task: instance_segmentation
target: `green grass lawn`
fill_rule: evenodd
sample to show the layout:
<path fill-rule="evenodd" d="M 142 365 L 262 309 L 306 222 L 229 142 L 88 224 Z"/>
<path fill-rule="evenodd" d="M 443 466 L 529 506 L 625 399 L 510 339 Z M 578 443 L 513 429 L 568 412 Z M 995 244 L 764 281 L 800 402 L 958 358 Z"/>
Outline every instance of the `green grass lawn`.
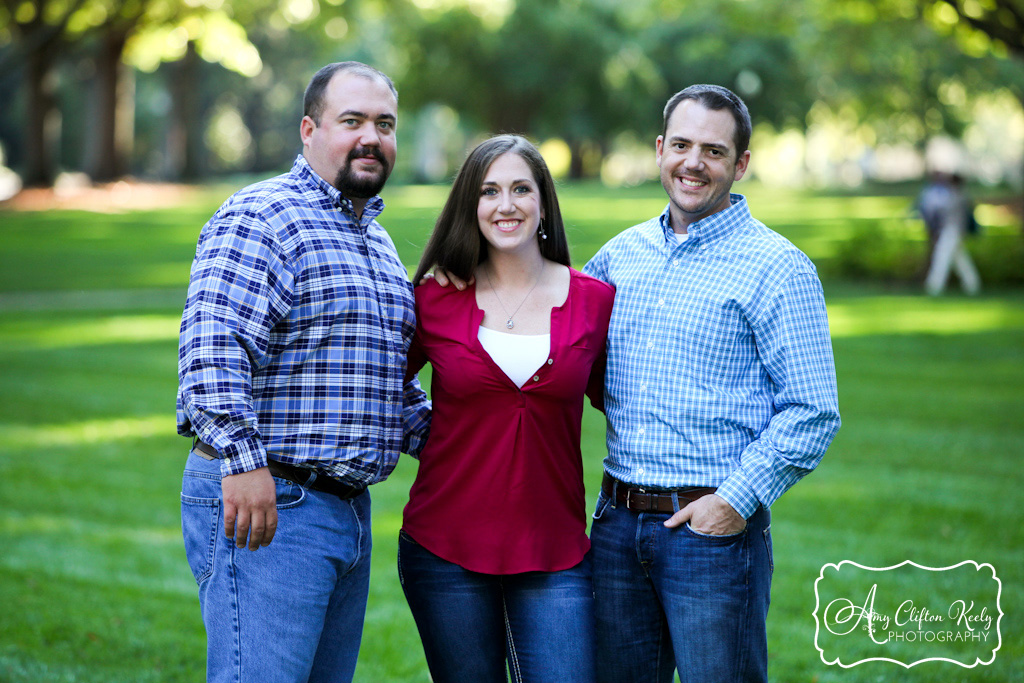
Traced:
<path fill-rule="evenodd" d="M 0 682 L 193 682 L 203 679 L 206 649 L 194 582 L 186 564 L 180 536 L 178 490 L 187 444 L 174 431 L 177 327 L 197 231 L 226 194 L 219 191 L 196 194 L 195 201 L 179 209 L 107 214 L 72 211 L 0 213 L 0 599 Z M 826 280 L 844 426 L 818 471 L 785 495 L 773 508 L 775 571 L 769 630 L 772 679 L 779 682 L 1024 681 L 1024 515 L 1024 291 L 990 291 L 975 300 L 956 295 L 934 301 L 907 290 Z M 992 563 L 1002 583 L 1001 647 L 993 664 L 969 669 L 945 662 L 928 662 L 909 669 L 880 661 L 847 668 L 823 665 L 815 648 L 814 585 L 823 565 L 846 560 L 880 568 L 908 560 L 939 568 L 969 560 Z M 419 642 L 394 571 L 397 531 L 416 462 L 404 457 L 392 478 L 373 488 L 375 541 L 373 579 L 357 681 L 428 681 Z M 859 221 L 901 214 L 909 202 L 901 197 L 784 192 L 743 184 L 754 213 L 824 264 Z M 665 207 L 660 186 L 616 191 L 584 184 L 560 189 L 576 264 L 581 265 L 609 236 Z M 447 190 L 435 186 L 388 189 L 385 219 L 405 262 L 413 267 Z M 583 438 L 588 494 L 595 498 L 604 450 L 603 418 L 588 407 Z"/>

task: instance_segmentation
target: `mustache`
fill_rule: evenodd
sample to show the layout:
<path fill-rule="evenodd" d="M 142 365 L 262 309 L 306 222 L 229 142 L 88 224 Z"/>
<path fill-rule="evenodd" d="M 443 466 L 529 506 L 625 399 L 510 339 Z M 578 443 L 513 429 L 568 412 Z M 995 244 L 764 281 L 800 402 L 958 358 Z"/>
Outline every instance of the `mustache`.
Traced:
<path fill-rule="evenodd" d="M 348 161 L 350 162 L 358 158 L 365 157 L 372 157 L 380 163 L 387 169 L 387 163 L 381 150 L 376 147 L 355 147 L 348 155 Z"/>

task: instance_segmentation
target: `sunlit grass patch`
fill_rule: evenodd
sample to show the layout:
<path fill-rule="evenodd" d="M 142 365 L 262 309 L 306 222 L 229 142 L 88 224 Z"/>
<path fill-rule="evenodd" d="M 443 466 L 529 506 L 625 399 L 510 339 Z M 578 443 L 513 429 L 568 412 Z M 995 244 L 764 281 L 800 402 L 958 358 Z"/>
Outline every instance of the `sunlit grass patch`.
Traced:
<path fill-rule="evenodd" d="M 914 334 L 925 333 L 950 334 L 984 332 L 994 330 L 1024 330 L 1024 299 L 987 298 L 969 299 L 926 299 L 920 296 L 885 295 L 860 298 L 846 298 L 828 303 L 830 331 L 833 337 L 842 337 L 885 334 Z"/>
<path fill-rule="evenodd" d="M 45 319 L 16 320 L 0 323 L 4 334 L 0 342 L 0 349 L 48 349 L 156 341 L 178 339 L 181 316 L 147 314 L 143 315 L 119 315 L 89 319 L 72 317 L 63 321 L 49 321 Z"/>
<path fill-rule="evenodd" d="M 40 424 L 32 426 L 0 423 L 0 442 L 11 448 L 49 448 L 59 446 L 75 446 L 149 437 L 168 433 L 171 424 L 166 413 L 144 417 L 123 417 L 101 420 L 92 420 L 66 424 Z"/>

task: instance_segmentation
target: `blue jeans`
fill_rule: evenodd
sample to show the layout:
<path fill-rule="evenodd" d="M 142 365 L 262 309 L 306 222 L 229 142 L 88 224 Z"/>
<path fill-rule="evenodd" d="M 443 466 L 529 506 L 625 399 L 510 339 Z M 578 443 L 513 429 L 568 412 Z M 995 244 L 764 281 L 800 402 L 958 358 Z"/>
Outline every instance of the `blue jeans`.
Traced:
<path fill-rule="evenodd" d="M 597 629 L 599 680 L 609 683 L 670 682 L 676 669 L 682 683 L 767 682 L 766 620 L 768 611 L 772 563 L 769 511 L 760 507 L 740 534 L 728 536 L 707 536 L 694 531 L 687 525 L 670 530 L 662 525 L 671 514 L 633 512 L 620 505 L 613 507 L 603 491 L 598 499 L 591 531 Z"/>
<path fill-rule="evenodd" d="M 182 484 L 182 523 L 187 559 L 198 584 L 200 603 L 208 640 L 207 675 L 208 682 L 317 683 L 352 681 L 360 642 L 368 592 L 371 546 L 369 493 L 347 500 L 276 478 L 279 525 L 271 544 L 254 552 L 238 548 L 224 536 L 220 464 L 191 453 L 187 461 Z"/>
<path fill-rule="evenodd" d="M 593 602 L 589 556 L 573 568 L 555 572 L 532 572 L 508 575 L 490 575 L 473 572 L 435 556 L 402 531 L 399 537 L 398 565 L 400 580 L 420 634 L 433 683 L 494 683 L 507 681 L 506 667 L 515 683 L 591 683 L 595 680 Z"/>

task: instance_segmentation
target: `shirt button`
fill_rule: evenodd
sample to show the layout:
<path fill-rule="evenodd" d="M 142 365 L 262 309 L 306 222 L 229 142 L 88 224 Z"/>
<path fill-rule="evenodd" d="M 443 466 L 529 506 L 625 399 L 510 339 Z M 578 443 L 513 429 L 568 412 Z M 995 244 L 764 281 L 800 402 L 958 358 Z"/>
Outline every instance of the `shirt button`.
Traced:
<path fill-rule="evenodd" d="M 679 265 L 680 262 L 678 258 L 672 260 L 673 265 Z"/>
<path fill-rule="evenodd" d="M 547 361 L 548 366 L 549 365 L 553 364 L 553 359 L 549 358 Z"/>
<path fill-rule="evenodd" d="M 653 341 L 649 341 L 647 345 L 648 350 L 649 349 L 653 349 L 654 347 L 654 343 Z"/>
<path fill-rule="evenodd" d="M 640 468 L 638 468 L 637 473 L 641 475 L 645 473 L 645 469 L 642 467 Z"/>
<path fill-rule="evenodd" d="M 647 388 L 647 385 L 644 383 L 639 386 L 639 391 L 641 392 L 645 392 Z"/>
<path fill-rule="evenodd" d="M 658 300 L 660 301 L 658 302 L 659 306 L 664 307 L 665 305 L 665 301 L 663 298 Z"/>
<path fill-rule="evenodd" d="M 638 432 L 640 435 L 644 435 L 645 433 L 645 429 L 644 427 L 640 427 L 638 431 Z"/>
<path fill-rule="evenodd" d="M 535 382 L 539 381 L 539 375 L 535 375 L 533 378 L 534 383 Z"/>

